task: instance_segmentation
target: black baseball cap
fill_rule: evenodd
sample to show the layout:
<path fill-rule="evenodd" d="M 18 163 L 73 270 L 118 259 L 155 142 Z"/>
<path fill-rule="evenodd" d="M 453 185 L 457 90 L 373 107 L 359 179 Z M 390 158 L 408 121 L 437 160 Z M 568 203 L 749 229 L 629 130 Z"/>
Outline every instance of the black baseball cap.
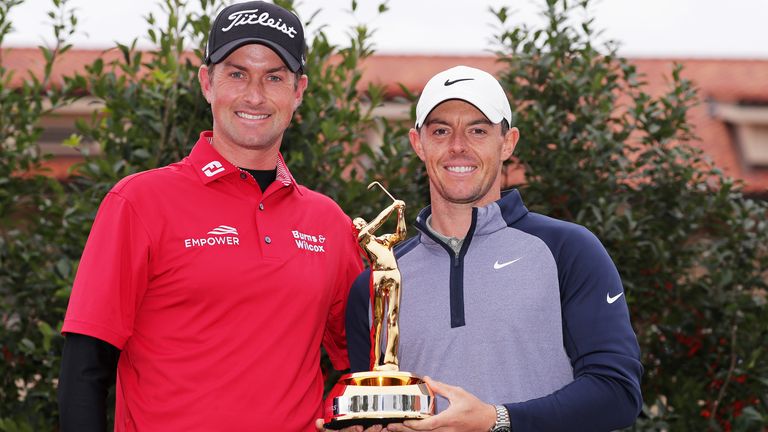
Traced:
<path fill-rule="evenodd" d="M 303 71 L 305 63 L 305 53 L 306 49 L 302 24 L 298 17 L 293 13 L 283 8 L 273 4 L 261 1 L 251 1 L 234 4 L 226 7 L 217 15 L 212 25 L 206 49 L 205 63 L 209 65 L 219 63 L 235 50 L 244 45 L 253 43 L 262 44 L 269 47 L 277 53 L 292 72 Z"/>

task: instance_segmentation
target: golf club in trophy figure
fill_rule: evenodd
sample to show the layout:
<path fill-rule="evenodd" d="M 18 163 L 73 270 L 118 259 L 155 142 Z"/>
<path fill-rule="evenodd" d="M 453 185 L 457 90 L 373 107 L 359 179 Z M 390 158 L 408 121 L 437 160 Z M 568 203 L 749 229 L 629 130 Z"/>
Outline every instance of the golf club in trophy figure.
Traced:
<path fill-rule="evenodd" d="M 369 426 L 379 424 L 385 425 L 410 419 L 422 419 L 434 415 L 434 394 L 422 379 L 408 372 L 399 371 L 398 351 L 399 333 L 398 323 L 401 294 L 401 276 L 398 268 L 393 249 L 396 244 L 406 238 L 406 227 L 404 215 L 405 203 L 396 199 L 378 182 L 373 182 L 368 187 L 379 186 L 394 202 L 381 212 L 369 223 L 359 217 L 354 219 L 353 223 L 358 233 L 357 237 L 359 245 L 370 265 L 370 293 L 373 323 L 371 329 L 371 371 L 343 375 L 335 385 L 327 397 L 324 412 L 325 428 L 338 429 L 354 425 Z M 397 215 L 396 233 L 374 236 L 376 232 L 395 211 Z M 383 358 L 381 354 L 383 325 L 386 317 L 386 346 Z"/>

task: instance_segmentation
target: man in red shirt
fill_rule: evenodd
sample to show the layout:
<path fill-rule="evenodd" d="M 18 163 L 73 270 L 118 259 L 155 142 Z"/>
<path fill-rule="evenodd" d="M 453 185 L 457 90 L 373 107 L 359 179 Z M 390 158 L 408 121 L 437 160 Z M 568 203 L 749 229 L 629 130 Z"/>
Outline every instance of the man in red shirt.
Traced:
<path fill-rule="evenodd" d="M 106 424 L 106 394 L 117 372 L 115 431 L 195 431 L 314 430 L 314 419 L 320 416 L 323 381 L 319 363 L 321 343 L 337 369 L 348 368 L 343 318 L 348 289 L 362 268 L 350 220 L 332 200 L 295 183 L 279 152 L 283 136 L 308 84 L 304 73 L 305 45 L 301 23 L 292 12 L 257 0 L 226 7 L 213 22 L 204 63 L 199 72 L 200 86 L 213 111 L 213 131 L 203 132 L 188 157 L 169 166 L 129 176 L 114 186 L 101 203 L 80 263 L 62 330 L 66 336 L 59 389 L 62 431 L 104 431 Z"/>

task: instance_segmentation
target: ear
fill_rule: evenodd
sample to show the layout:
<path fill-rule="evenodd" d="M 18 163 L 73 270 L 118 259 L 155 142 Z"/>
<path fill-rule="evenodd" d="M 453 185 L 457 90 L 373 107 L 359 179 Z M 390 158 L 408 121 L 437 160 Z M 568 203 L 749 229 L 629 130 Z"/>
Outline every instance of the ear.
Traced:
<path fill-rule="evenodd" d="M 201 65 L 198 71 L 198 79 L 201 89 L 202 93 L 206 100 L 209 104 L 211 103 L 212 93 L 211 87 L 212 87 L 208 68 L 206 64 Z"/>
<path fill-rule="evenodd" d="M 502 152 L 501 156 L 502 160 L 507 160 L 512 154 L 519 140 L 519 130 L 515 127 L 511 127 L 507 132 L 504 138 L 504 141 L 502 145 Z"/>
<path fill-rule="evenodd" d="M 304 74 L 300 77 L 296 87 L 296 91 L 295 96 L 296 96 L 294 106 L 294 111 L 299 107 L 302 102 L 303 98 L 303 94 L 306 89 L 308 85 L 308 79 L 307 75 Z"/>
<path fill-rule="evenodd" d="M 420 139 L 419 132 L 415 128 L 411 128 L 409 132 L 409 139 L 411 146 L 414 151 L 423 162 L 425 160 L 423 147 Z"/>

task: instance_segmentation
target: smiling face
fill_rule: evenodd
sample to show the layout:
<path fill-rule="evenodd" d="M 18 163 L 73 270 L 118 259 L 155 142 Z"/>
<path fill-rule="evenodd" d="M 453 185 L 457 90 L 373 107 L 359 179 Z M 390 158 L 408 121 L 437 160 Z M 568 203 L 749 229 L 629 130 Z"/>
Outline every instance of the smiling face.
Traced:
<path fill-rule="evenodd" d="M 484 206 L 500 198 L 501 178 L 501 169 L 503 161 L 510 157 L 519 137 L 517 128 L 510 128 L 505 135 L 501 135 L 501 124 L 493 124 L 474 106 L 461 100 L 449 100 L 437 106 L 427 117 L 419 131 L 411 129 L 409 136 L 413 149 L 425 164 L 430 182 L 431 199 L 433 207 L 439 207 L 450 204 L 474 206 Z"/>
<path fill-rule="evenodd" d="M 214 147 L 231 162 L 244 168 L 273 169 L 275 160 L 269 160 L 266 168 L 254 165 L 260 156 L 278 152 L 285 129 L 290 123 L 293 113 L 300 103 L 307 84 L 307 77 L 303 75 L 297 82 L 294 74 L 286 66 L 278 55 L 268 47 L 256 44 L 247 44 L 234 51 L 211 70 L 202 65 L 198 76 L 204 96 L 211 105 L 213 116 Z"/>

